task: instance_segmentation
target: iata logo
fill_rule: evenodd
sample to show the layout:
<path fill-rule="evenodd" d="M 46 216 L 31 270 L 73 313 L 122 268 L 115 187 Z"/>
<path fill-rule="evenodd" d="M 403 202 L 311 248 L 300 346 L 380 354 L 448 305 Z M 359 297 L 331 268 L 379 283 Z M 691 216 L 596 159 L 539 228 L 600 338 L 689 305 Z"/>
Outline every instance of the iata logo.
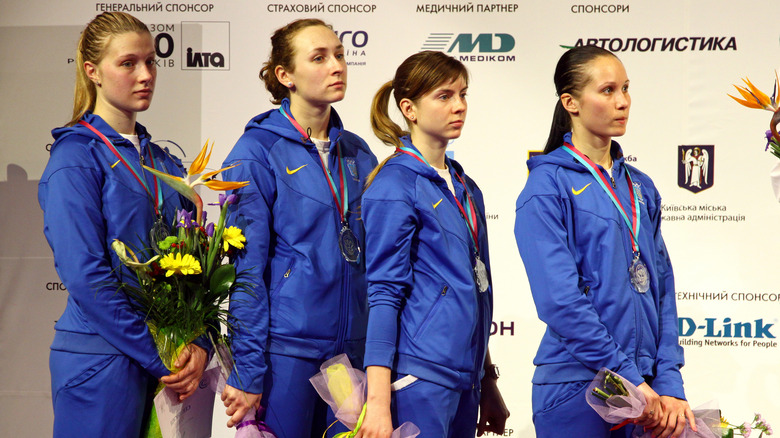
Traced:
<path fill-rule="evenodd" d="M 454 52 L 459 54 L 458 59 L 462 61 L 497 61 L 501 62 L 510 61 L 515 61 L 515 56 L 511 55 L 495 55 L 509 52 L 515 48 L 515 40 L 512 35 L 503 33 L 494 33 L 496 34 L 484 33 L 475 35 L 468 33 L 457 34 L 451 33 L 431 33 L 425 41 L 421 49 L 424 50 L 435 50 L 450 53 Z M 479 53 L 479 55 L 467 55 L 475 52 Z"/>
<path fill-rule="evenodd" d="M 704 323 L 700 324 L 693 319 L 688 317 L 679 317 L 678 322 L 679 336 L 683 337 L 687 337 L 691 336 L 695 333 L 703 331 L 703 337 L 708 338 L 775 338 L 775 336 L 770 330 L 774 324 L 772 323 L 767 324 L 761 319 L 757 319 L 751 322 L 732 322 L 731 318 L 727 317 L 721 321 L 717 318 L 704 318 Z"/>
<path fill-rule="evenodd" d="M 230 22 L 181 22 L 182 70 L 230 70 Z"/>
<path fill-rule="evenodd" d="M 695 193 L 705 190 L 712 187 L 714 183 L 714 145 L 680 145 L 678 149 L 678 186 Z"/>

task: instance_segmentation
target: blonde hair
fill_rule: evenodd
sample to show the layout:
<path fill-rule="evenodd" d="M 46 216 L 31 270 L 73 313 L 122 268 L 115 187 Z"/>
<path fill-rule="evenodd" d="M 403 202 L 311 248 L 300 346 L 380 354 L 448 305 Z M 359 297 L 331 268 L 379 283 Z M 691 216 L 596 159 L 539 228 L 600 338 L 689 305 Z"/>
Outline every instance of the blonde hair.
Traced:
<path fill-rule="evenodd" d="M 400 137 L 409 135 L 409 131 L 402 128 L 389 117 L 389 102 L 391 94 L 394 94 L 396 105 L 400 110 L 400 102 L 404 99 L 408 99 L 414 102 L 444 83 L 449 82 L 462 78 L 468 83 L 468 72 L 465 66 L 455 58 L 438 51 L 422 51 L 407 58 L 397 69 L 393 79 L 382 85 L 374 97 L 371 108 L 371 124 L 373 132 L 383 143 L 396 147 L 403 146 Z M 366 178 L 366 188 L 372 183 L 374 178 L 388 160 L 396 155 L 394 153 L 377 166 Z M 407 129 L 410 121 L 406 119 Z"/>
<path fill-rule="evenodd" d="M 82 33 L 77 46 L 76 63 L 76 80 L 74 94 L 74 101 L 73 116 L 67 126 L 73 126 L 83 117 L 86 112 L 94 110 L 97 95 L 96 86 L 89 78 L 84 69 L 84 62 L 90 62 L 98 65 L 105 55 L 107 48 L 111 41 L 112 37 L 131 32 L 151 34 L 147 26 L 141 21 L 129 14 L 122 12 L 104 12 L 93 19 L 86 27 Z"/>
<path fill-rule="evenodd" d="M 267 90 L 271 93 L 272 97 L 271 102 L 277 105 L 285 98 L 289 97 L 291 91 L 287 87 L 280 83 L 276 77 L 275 70 L 277 66 L 281 66 L 288 72 L 294 72 L 294 53 L 293 41 L 296 35 L 303 29 L 313 26 L 322 26 L 332 30 L 332 27 L 321 20 L 317 19 L 300 19 L 290 23 L 283 27 L 276 30 L 271 38 L 272 49 L 268 59 L 263 65 L 259 73 L 259 77 L 264 83 Z"/>

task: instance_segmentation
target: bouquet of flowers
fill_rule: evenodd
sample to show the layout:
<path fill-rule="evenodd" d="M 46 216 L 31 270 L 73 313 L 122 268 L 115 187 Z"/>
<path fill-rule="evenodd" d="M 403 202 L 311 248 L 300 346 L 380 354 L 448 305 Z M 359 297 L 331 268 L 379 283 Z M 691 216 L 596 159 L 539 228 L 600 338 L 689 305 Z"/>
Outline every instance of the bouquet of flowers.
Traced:
<path fill-rule="evenodd" d="M 734 86 L 744 99 L 740 99 L 730 95 L 729 96 L 742 105 L 750 108 L 767 110 L 773 113 L 770 123 L 770 129 L 766 131 L 766 137 L 767 141 L 766 150 L 770 150 L 773 155 L 780 158 L 780 135 L 778 135 L 777 126 L 780 122 L 780 105 L 778 93 L 780 86 L 780 78 L 776 73 L 776 79 L 771 98 L 761 91 L 750 82 L 747 78 L 743 79 L 747 87 L 734 85 Z"/>
<path fill-rule="evenodd" d="M 144 167 L 192 202 L 196 208 L 195 212 L 179 211 L 171 228 L 156 225 L 150 233 L 150 248 L 132 250 L 119 240 L 115 240 L 112 246 L 121 262 L 136 273 L 138 285 L 123 283 L 119 287 L 130 297 L 132 302 L 145 317 L 163 363 L 172 371 L 176 371 L 173 366 L 179 354 L 186 345 L 210 331 L 220 333 L 222 324 L 228 325 L 227 311 L 222 307 L 233 291 L 248 290 L 249 285 L 239 279 L 233 264 L 226 262 L 226 256 L 232 251 L 243 248 L 246 240 L 239 228 L 225 226 L 228 206 L 236 201 L 236 196 L 220 194 L 220 215 L 216 224 L 207 222 L 202 200 L 195 190 L 197 185 L 204 185 L 214 190 L 231 190 L 245 186 L 248 182 L 224 182 L 211 179 L 226 168 L 200 175 L 204 171 L 211 154 L 207 142 L 190 167 L 185 178 L 166 174 L 149 167 Z M 150 432 L 156 428 L 152 424 Z"/>
<path fill-rule="evenodd" d="M 367 384 L 366 376 L 363 371 L 353 368 L 346 354 L 340 354 L 322 364 L 319 373 L 309 379 L 322 399 L 330 406 L 338 420 L 350 429 L 350 431 L 337 434 L 334 438 L 352 438 L 359 430 L 365 415 L 366 388 Z M 392 432 L 391 438 L 415 438 L 421 431 L 412 423 L 406 422 Z M 323 438 L 327 432 L 323 433 Z"/>
<path fill-rule="evenodd" d="M 615 429 L 627 424 L 627 420 L 633 419 L 641 415 L 646 405 L 646 400 L 643 393 L 635 386 L 613 371 L 602 368 L 588 387 L 586 394 L 586 401 L 606 422 L 616 424 L 621 423 Z"/>
<path fill-rule="evenodd" d="M 647 403 L 643 393 L 634 385 L 613 371 L 602 368 L 591 383 L 586 394 L 586 401 L 606 422 L 616 424 L 611 430 L 616 430 L 628 424 L 635 418 L 639 417 L 645 409 Z M 716 408 L 703 406 L 693 409 L 697 431 L 693 431 L 688 423 L 679 438 L 717 438 L 721 436 L 720 429 L 719 412 Z M 652 431 L 636 427 L 632 435 L 635 438 L 649 438 L 653 436 Z"/>
<path fill-rule="evenodd" d="M 773 431 L 771 427 L 761 415 L 760 413 L 756 413 L 751 423 L 746 422 L 740 425 L 735 425 L 730 423 L 723 417 L 720 418 L 720 425 L 723 430 L 722 434 L 722 438 L 732 438 L 736 435 L 742 436 L 746 438 L 750 437 L 753 432 L 759 432 L 758 438 L 762 438 L 765 435 L 772 435 Z"/>

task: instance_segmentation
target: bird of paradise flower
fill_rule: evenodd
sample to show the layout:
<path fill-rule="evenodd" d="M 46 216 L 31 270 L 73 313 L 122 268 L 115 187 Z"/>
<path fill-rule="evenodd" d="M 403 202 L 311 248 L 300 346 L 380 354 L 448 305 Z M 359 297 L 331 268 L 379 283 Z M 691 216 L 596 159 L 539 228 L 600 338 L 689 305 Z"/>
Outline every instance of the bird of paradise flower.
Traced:
<path fill-rule="evenodd" d="M 776 79 L 771 97 L 761 91 L 747 78 L 742 79 L 746 86 L 733 85 L 744 99 L 738 98 L 729 94 L 727 95 L 742 105 L 749 108 L 760 109 L 771 111 L 773 115 L 770 121 L 770 129 L 767 133 L 768 147 L 772 145 L 772 153 L 776 156 L 780 158 L 780 136 L 777 130 L 777 125 L 780 124 L 780 101 L 779 103 L 780 79 L 776 71 Z"/>
<path fill-rule="evenodd" d="M 196 207 L 196 215 L 195 220 L 198 225 L 202 225 L 203 202 L 199 194 L 195 191 L 195 187 L 199 185 L 203 185 L 215 191 L 222 191 L 233 190 L 244 187 L 250 183 L 248 181 L 238 182 L 221 181 L 212 179 L 218 174 L 240 164 L 237 164 L 201 175 L 206 167 L 213 151 L 213 141 L 210 149 L 208 139 L 202 149 L 191 165 L 187 172 L 187 176 L 183 178 L 167 174 L 145 165 L 144 168 L 165 181 L 168 185 L 194 203 Z"/>

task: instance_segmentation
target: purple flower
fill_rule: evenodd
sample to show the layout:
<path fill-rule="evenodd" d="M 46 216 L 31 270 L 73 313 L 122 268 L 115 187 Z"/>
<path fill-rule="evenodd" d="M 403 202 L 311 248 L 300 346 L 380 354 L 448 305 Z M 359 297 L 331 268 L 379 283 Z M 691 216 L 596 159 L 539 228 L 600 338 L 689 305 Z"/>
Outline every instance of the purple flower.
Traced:
<path fill-rule="evenodd" d="M 221 208 L 226 202 L 229 205 L 235 203 L 237 198 L 236 195 L 232 194 L 231 195 L 219 194 L 219 204 Z"/>
<path fill-rule="evenodd" d="M 184 228 L 188 229 L 192 228 L 195 224 L 195 222 L 192 218 L 192 213 L 185 210 L 180 210 L 177 212 L 176 223 L 177 228 Z"/>
<path fill-rule="evenodd" d="M 766 135 L 767 142 L 766 146 L 765 151 L 768 150 L 770 143 L 772 143 L 773 139 L 773 136 L 771 130 L 767 130 L 765 135 Z M 760 414 L 756 414 L 758 419 L 760 416 Z"/>
<path fill-rule="evenodd" d="M 209 237 L 213 237 L 215 226 L 213 222 L 211 222 L 207 224 L 205 228 L 206 235 Z"/>

